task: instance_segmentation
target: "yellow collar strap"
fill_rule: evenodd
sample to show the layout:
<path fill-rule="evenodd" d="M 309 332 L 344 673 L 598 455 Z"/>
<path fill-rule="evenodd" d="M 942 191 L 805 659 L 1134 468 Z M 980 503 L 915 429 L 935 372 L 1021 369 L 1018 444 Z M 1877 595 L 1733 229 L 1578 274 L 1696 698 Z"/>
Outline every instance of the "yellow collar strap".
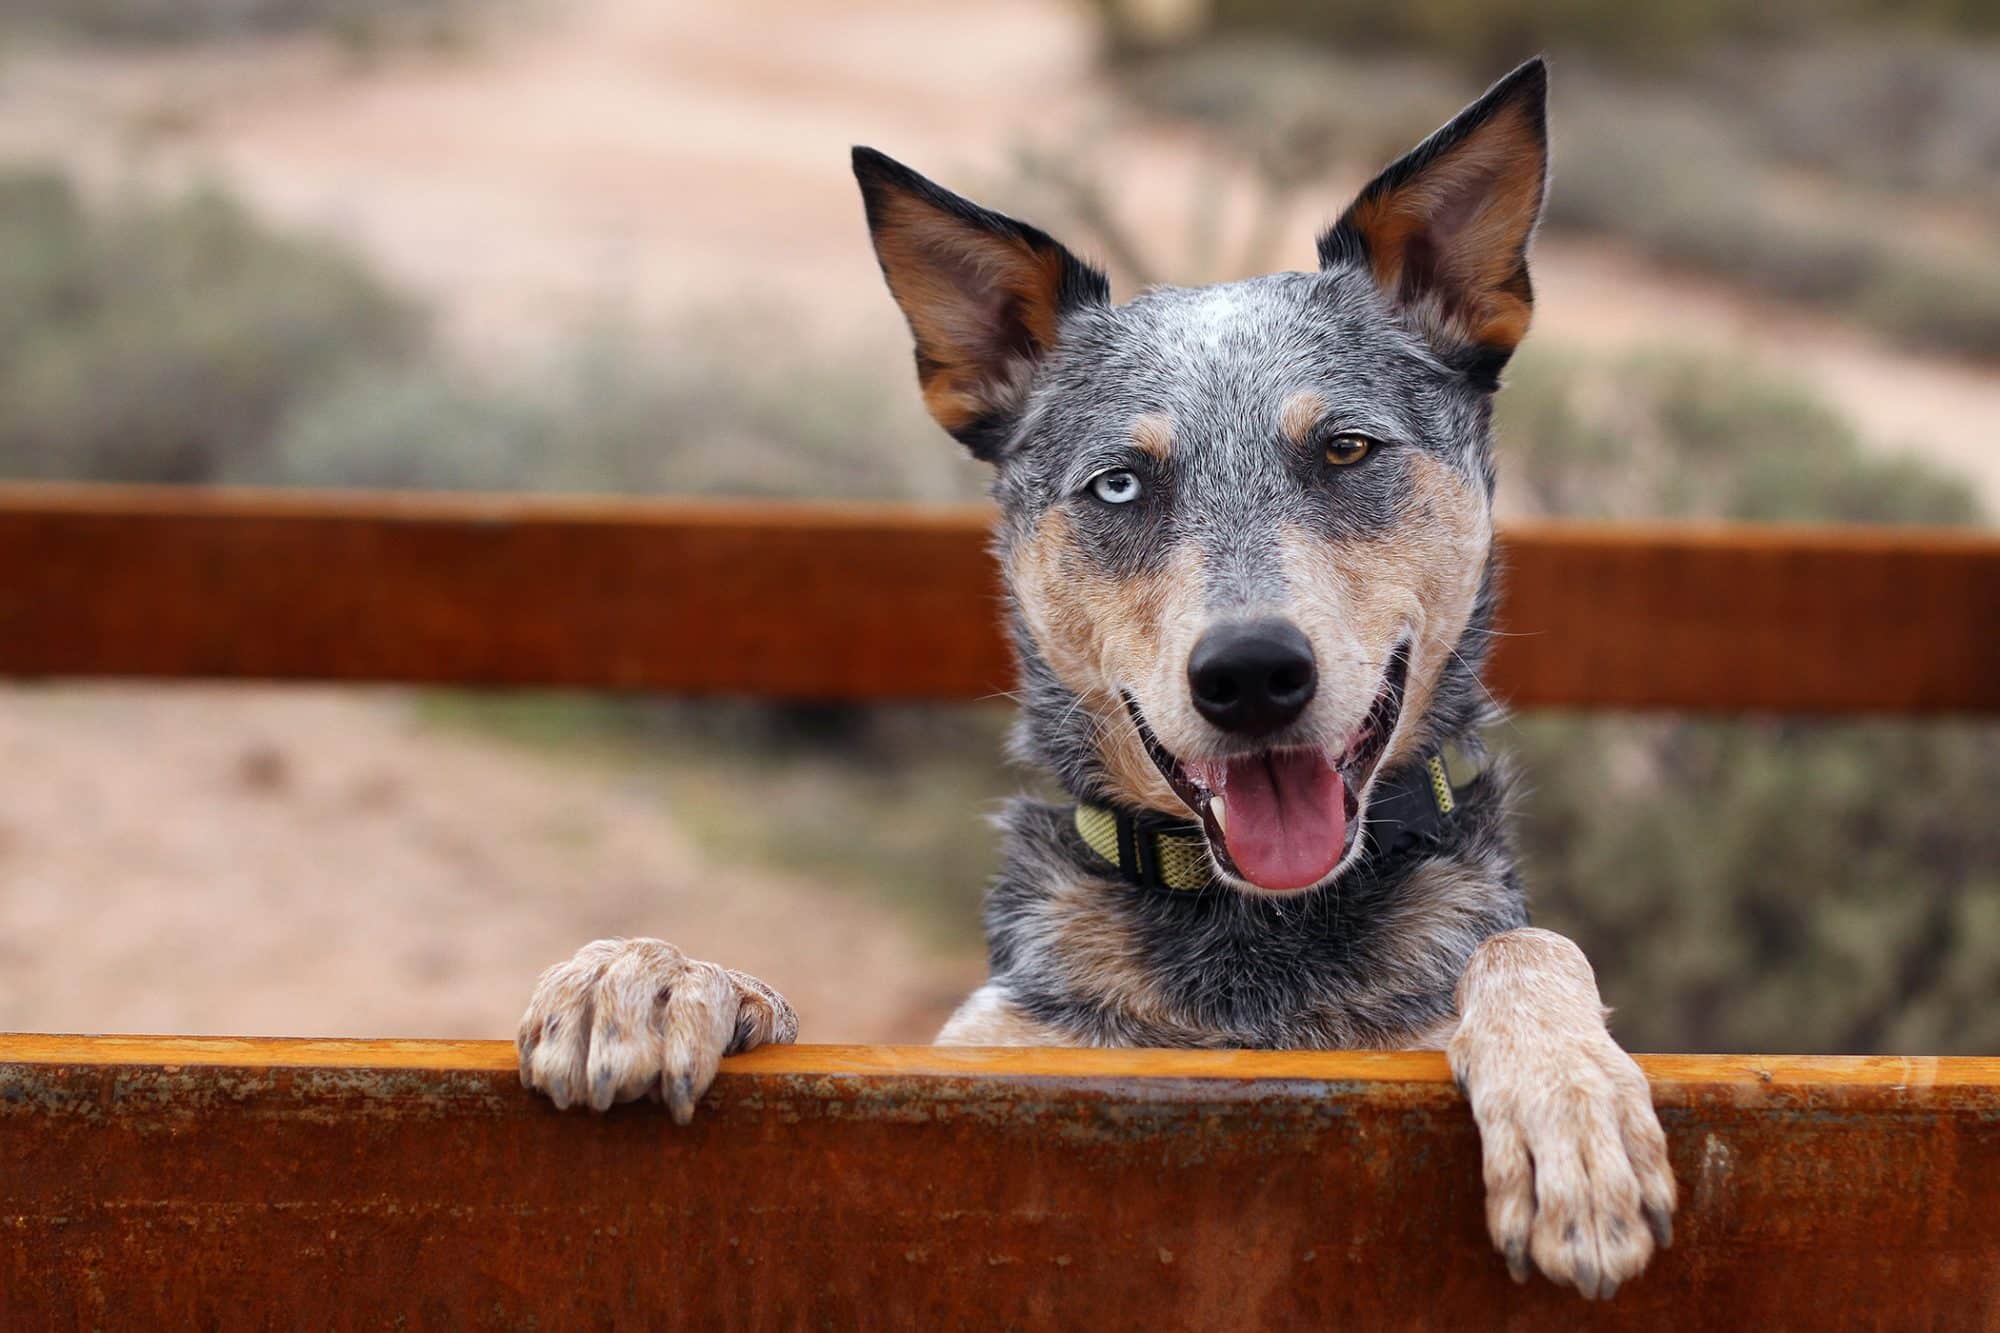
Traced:
<path fill-rule="evenodd" d="M 1199 824 L 1144 821 L 1103 806 L 1080 802 L 1074 816 L 1077 831 L 1089 848 L 1134 883 L 1181 892 L 1200 892 L 1213 884 L 1213 866 Z"/>
<path fill-rule="evenodd" d="M 1078 833 L 1089 849 L 1134 885 L 1186 894 L 1200 893 L 1214 886 L 1214 869 L 1200 824 L 1147 812 L 1138 815 L 1086 802 L 1076 806 L 1073 819 Z M 1432 749 L 1397 773 L 1384 775 L 1371 800 L 1368 815 L 1369 859 L 1379 862 L 1402 854 L 1418 844 L 1434 839 L 1462 809 L 1469 789 L 1483 773 L 1483 755 L 1475 747 L 1453 744 Z"/>

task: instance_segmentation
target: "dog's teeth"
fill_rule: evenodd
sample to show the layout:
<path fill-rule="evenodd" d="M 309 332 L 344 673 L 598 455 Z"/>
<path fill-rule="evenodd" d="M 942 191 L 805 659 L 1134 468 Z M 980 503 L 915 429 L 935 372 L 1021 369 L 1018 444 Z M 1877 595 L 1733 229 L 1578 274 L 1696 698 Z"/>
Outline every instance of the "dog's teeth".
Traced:
<path fill-rule="evenodd" d="M 1226 833 L 1226 809 L 1223 797 L 1218 795 L 1211 798 L 1209 806 L 1209 812 L 1218 830 Z"/>

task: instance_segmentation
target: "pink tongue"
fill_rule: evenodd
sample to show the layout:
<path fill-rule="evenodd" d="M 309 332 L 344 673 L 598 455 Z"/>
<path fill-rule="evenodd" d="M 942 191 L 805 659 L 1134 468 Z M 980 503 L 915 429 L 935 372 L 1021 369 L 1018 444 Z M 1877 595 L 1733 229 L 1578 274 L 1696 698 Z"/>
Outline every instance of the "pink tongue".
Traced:
<path fill-rule="evenodd" d="M 1225 844 L 1240 874 L 1262 888 L 1277 890 L 1306 888 L 1324 879 L 1337 866 L 1344 848 L 1346 828 L 1344 786 L 1336 770 L 1316 751 L 1297 751 L 1230 760 L 1221 786 L 1225 807 Z"/>

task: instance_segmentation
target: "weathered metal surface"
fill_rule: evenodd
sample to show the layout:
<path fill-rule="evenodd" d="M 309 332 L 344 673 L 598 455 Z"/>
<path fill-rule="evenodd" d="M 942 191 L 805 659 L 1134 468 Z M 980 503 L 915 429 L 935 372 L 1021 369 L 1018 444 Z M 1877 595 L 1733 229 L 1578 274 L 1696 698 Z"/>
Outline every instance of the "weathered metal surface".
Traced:
<path fill-rule="evenodd" d="M 501 1043 L 292 1043 L 0 1038 L 0 1326 L 259 1327 L 999 1327 L 2000 1328 L 2000 1060 L 1650 1059 L 1683 1197 L 1675 1247 L 1607 1306 L 1589 1306 L 1545 1283 L 1514 1287 L 1483 1237 L 1477 1139 L 1437 1056 L 788 1048 L 732 1060 L 693 1127 L 677 1131 L 657 1106 L 564 1115 L 520 1091 Z"/>
<path fill-rule="evenodd" d="M 300 679 L 482 685 L 558 685 L 823 698 L 991 698 L 1011 679 L 983 510 L 841 505 L 258 492 L 74 486 L 0 486 L 0 674 Z M 1928 530 L 1536 524 L 1503 533 L 1508 589 L 1487 683 L 1517 706 L 1658 707 L 1826 712 L 2000 712 L 2000 535 Z"/>

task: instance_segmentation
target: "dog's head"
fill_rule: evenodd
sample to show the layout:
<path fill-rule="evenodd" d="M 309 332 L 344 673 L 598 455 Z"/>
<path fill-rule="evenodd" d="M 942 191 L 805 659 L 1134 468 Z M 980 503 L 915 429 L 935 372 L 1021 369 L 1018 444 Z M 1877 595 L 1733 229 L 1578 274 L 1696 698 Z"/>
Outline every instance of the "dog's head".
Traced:
<path fill-rule="evenodd" d="M 1323 884 L 1353 860 L 1372 778 L 1420 745 L 1431 709 L 1470 632 L 1486 578 L 1491 531 L 1490 396 L 1531 315 L 1526 253 L 1546 182 L 1545 69 L 1527 63 L 1366 187 L 1319 243 L 1320 269 L 1198 289 L 1159 288 L 1114 307 L 1104 277 L 1039 230 L 972 205 L 869 149 L 853 156 L 880 264 L 912 330 L 924 400 L 939 424 L 996 468 L 1000 553 L 1014 602 L 1028 695 L 1027 746 L 1081 793 L 1134 807 L 1200 815 L 1219 869 L 1237 887 L 1281 893 Z"/>

